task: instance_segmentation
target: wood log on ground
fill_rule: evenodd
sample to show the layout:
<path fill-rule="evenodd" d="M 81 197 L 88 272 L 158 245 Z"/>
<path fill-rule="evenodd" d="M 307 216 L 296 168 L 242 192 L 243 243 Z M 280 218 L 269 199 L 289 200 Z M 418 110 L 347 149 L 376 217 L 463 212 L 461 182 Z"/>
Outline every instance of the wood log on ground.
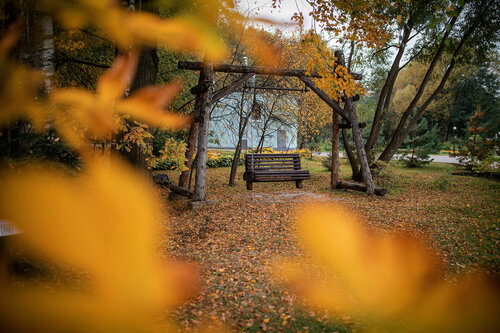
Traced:
<path fill-rule="evenodd" d="M 164 174 L 156 174 L 158 175 L 153 175 L 153 180 L 156 184 L 164 186 L 169 186 L 171 182 L 169 179 L 168 175 Z"/>
<path fill-rule="evenodd" d="M 364 192 L 366 192 L 366 185 L 362 184 L 346 182 L 347 181 L 340 181 L 340 179 L 337 183 L 337 188 L 340 189 L 346 189 Z M 380 187 L 375 187 L 375 194 L 379 196 L 385 196 L 387 193 L 387 189 Z"/>
<path fill-rule="evenodd" d="M 157 184 L 168 187 L 171 191 L 175 193 L 183 196 L 189 198 L 193 198 L 194 194 L 194 192 L 190 190 L 183 187 L 178 186 L 172 183 L 169 179 L 168 175 L 164 174 L 153 175 L 153 181 Z"/>

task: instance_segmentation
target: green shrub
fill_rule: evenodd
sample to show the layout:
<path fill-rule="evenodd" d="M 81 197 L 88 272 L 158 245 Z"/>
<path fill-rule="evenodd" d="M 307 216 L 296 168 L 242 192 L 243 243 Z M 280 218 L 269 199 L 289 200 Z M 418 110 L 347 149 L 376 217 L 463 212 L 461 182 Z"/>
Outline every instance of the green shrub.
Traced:
<path fill-rule="evenodd" d="M 331 152 L 332 149 L 332 145 L 331 141 L 329 141 L 319 145 L 319 151 L 322 152 Z"/>
<path fill-rule="evenodd" d="M 444 142 L 443 142 L 441 146 L 441 150 L 447 151 L 451 151 L 453 149 L 453 145 L 451 141 L 446 141 Z"/>
<path fill-rule="evenodd" d="M 331 171 L 332 170 L 331 165 L 331 161 L 332 157 L 331 153 L 332 152 L 328 153 L 327 157 L 323 157 L 321 161 L 322 165 L 329 171 Z"/>

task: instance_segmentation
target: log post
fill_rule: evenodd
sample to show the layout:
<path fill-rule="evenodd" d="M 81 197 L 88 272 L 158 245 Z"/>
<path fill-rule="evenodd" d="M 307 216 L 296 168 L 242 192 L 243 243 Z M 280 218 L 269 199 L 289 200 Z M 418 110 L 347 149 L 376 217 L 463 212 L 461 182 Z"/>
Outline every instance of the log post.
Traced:
<path fill-rule="evenodd" d="M 190 177 L 194 153 L 196 145 L 196 140 L 198 136 L 199 120 L 200 116 L 201 104 L 200 94 L 198 94 L 196 98 L 193 114 L 194 114 L 194 120 L 190 127 L 185 156 L 186 160 L 185 164 L 186 170 L 181 173 L 178 184 L 181 187 L 188 188 L 189 180 Z M 212 96 L 211 104 L 215 103 L 229 94 L 233 92 L 246 82 L 249 78 L 255 75 L 250 73 L 242 75 L 238 80 L 226 86 Z M 203 86 L 204 76 L 203 71 L 201 71 L 197 87 Z M 169 196 L 169 200 L 175 200 L 179 198 L 174 192 L 171 192 Z"/>
<path fill-rule="evenodd" d="M 198 136 L 199 123 L 195 121 L 191 124 L 190 128 L 185 155 L 186 161 L 185 166 L 186 170 L 182 172 L 179 178 L 179 186 L 187 188 L 191 166 L 192 166 L 193 158 L 196 145 L 196 140 Z M 200 117 L 197 115 L 195 111 L 195 116 Z"/>
<path fill-rule="evenodd" d="M 332 139 L 331 162 L 331 181 L 330 185 L 333 190 L 337 188 L 338 179 L 339 157 L 339 135 L 340 131 L 339 124 L 339 115 L 332 110 Z"/>
<path fill-rule="evenodd" d="M 198 142 L 196 161 L 196 167 L 195 184 L 193 200 L 198 201 L 204 201 L 206 194 L 206 166 L 207 156 L 208 134 L 209 117 L 212 103 L 213 87 L 213 74 L 212 63 L 208 62 L 202 69 L 199 76 L 203 76 L 203 80 L 200 91 L 198 95 L 201 105 L 199 117 Z"/>
<path fill-rule="evenodd" d="M 348 98 L 345 102 L 345 110 L 349 118 L 352 128 L 353 138 L 356 146 L 356 150 L 358 155 L 358 159 L 360 163 L 362 176 L 366 187 L 366 193 L 372 196 L 375 192 L 375 187 L 369 166 L 366 151 L 365 151 L 360 129 L 359 126 L 355 108 L 353 104 L 352 99 Z M 342 51 L 335 51 L 335 56 L 338 60 L 338 62 L 341 66 L 345 66 L 344 56 Z"/>

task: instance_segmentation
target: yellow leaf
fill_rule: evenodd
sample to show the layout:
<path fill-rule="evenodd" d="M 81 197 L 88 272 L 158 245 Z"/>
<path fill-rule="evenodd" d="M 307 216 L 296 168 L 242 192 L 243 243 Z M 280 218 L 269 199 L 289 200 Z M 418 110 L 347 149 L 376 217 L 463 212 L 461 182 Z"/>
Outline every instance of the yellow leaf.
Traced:
<path fill-rule="evenodd" d="M 97 93 L 103 98 L 112 100 L 118 98 L 123 97 L 126 89 L 130 84 L 136 69 L 138 58 L 136 53 L 129 53 L 122 55 L 116 57 L 110 69 L 100 76 L 97 85 Z"/>
<path fill-rule="evenodd" d="M 391 326 L 391 318 L 398 326 L 398 331 L 405 332 L 443 331 L 492 331 L 497 324 L 500 294 L 498 286 L 484 278 L 476 276 L 464 279 L 458 279 L 458 283 L 452 284 L 441 280 L 439 267 L 426 246 L 410 237 L 391 233 L 382 235 L 374 234 L 373 230 L 367 231 L 353 215 L 339 206 L 326 206 L 308 205 L 299 214 L 298 236 L 304 246 L 310 252 L 312 260 L 291 261 L 280 264 L 277 272 L 289 285 L 306 299 L 313 306 L 326 309 L 337 315 L 353 315 L 379 321 L 383 325 Z"/>
<path fill-rule="evenodd" d="M 175 81 L 172 83 L 164 86 L 150 87 L 142 89 L 134 93 L 127 99 L 121 100 L 116 103 L 116 112 L 123 114 L 127 114 L 138 120 L 164 127 L 171 128 L 177 128 L 186 125 L 190 120 L 190 118 L 173 112 L 168 112 L 163 109 L 164 105 L 170 102 L 180 88 L 179 82 Z"/>
<path fill-rule="evenodd" d="M 336 311 L 371 313 L 384 316 L 397 313 L 413 302 L 432 279 L 437 271 L 435 261 L 429 256 L 420 244 L 410 239 L 403 239 L 396 237 L 369 237 L 359 225 L 356 218 L 351 214 L 338 206 L 326 207 L 307 207 L 299 216 L 302 222 L 299 226 L 299 236 L 314 257 L 328 271 L 328 277 L 320 283 L 306 283 L 310 277 L 305 276 L 292 265 L 282 266 L 283 273 L 297 283 L 314 302 L 321 306 Z M 336 241 L 331 241 L 334 234 Z"/>
<path fill-rule="evenodd" d="M 131 94 L 127 101 L 131 101 L 139 103 L 143 103 L 156 108 L 162 108 L 164 107 L 173 100 L 181 88 L 181 84 L 179 80 L 175 80 L 166 85 L 156 86 L 152 86 L 140 89 Z"/>

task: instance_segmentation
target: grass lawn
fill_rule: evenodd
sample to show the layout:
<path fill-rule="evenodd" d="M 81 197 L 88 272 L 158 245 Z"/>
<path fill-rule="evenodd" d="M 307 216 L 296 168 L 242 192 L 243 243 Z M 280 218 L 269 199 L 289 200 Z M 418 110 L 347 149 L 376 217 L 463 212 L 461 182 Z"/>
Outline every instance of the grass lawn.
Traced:
<path fill-rule="evenodd" d="M 254 183 L 254 191 L 247 191 L 242 178 L 243 167 L 239 167 L 236 186 L 228 187 L 229 168 L 208 169 L 207 198 L 216 201 L 215 205 L 196 211 L 187 210 L 184 202 L 166 203 L 165 208 L 169 229 L 161 244 L 162 250 L 169 255 L 182 260 L 195 262 L 200 268 L 200 293 L 171 314 L 184 327 L 195 328 L 202 322 L 216 323 L 221 321 L 226 326 L 239 331 L 279 331 L 344 332 L 361 328 L 355 318 L 343 317 L 329 318 L 322 314 L 302 307 L 300 301 L 277 282 L 269 271 L 278 258 L 299 256 L 303 252 L 294 237 L 295 213 L 303 200 L 323 200 L 338 203 L 355 212 L 364 220 L 368 228 L 384 231 L 412 233 L 432 246 L 438 254 L 445 269 L 445 279 L 451 279 L 454 274 L 478 270 L 499 277 L 499 265 L 500 183 L 483 178 L 451 175 L 452 166 L 436 163 L 417 169 L 408 169 L 396 164 L 390 164 L 377 181 L 378 185 L 388 188 L 390 194 L 385 197 L 368 197 L 362 192 L 328 190 L 329 174 L 317 160 L 308 162 L 312 178 L 305 182 L 303 190 L 296 189 L 294 182 L 278 183 Z M 344 161 L 341 165 L 341 178 L 350 174 L 348 165 Z M 166 200 L 168 192 L 165 188 L 162 193 Z M 177 176 L 171 171 L 171 180 Z"/>

